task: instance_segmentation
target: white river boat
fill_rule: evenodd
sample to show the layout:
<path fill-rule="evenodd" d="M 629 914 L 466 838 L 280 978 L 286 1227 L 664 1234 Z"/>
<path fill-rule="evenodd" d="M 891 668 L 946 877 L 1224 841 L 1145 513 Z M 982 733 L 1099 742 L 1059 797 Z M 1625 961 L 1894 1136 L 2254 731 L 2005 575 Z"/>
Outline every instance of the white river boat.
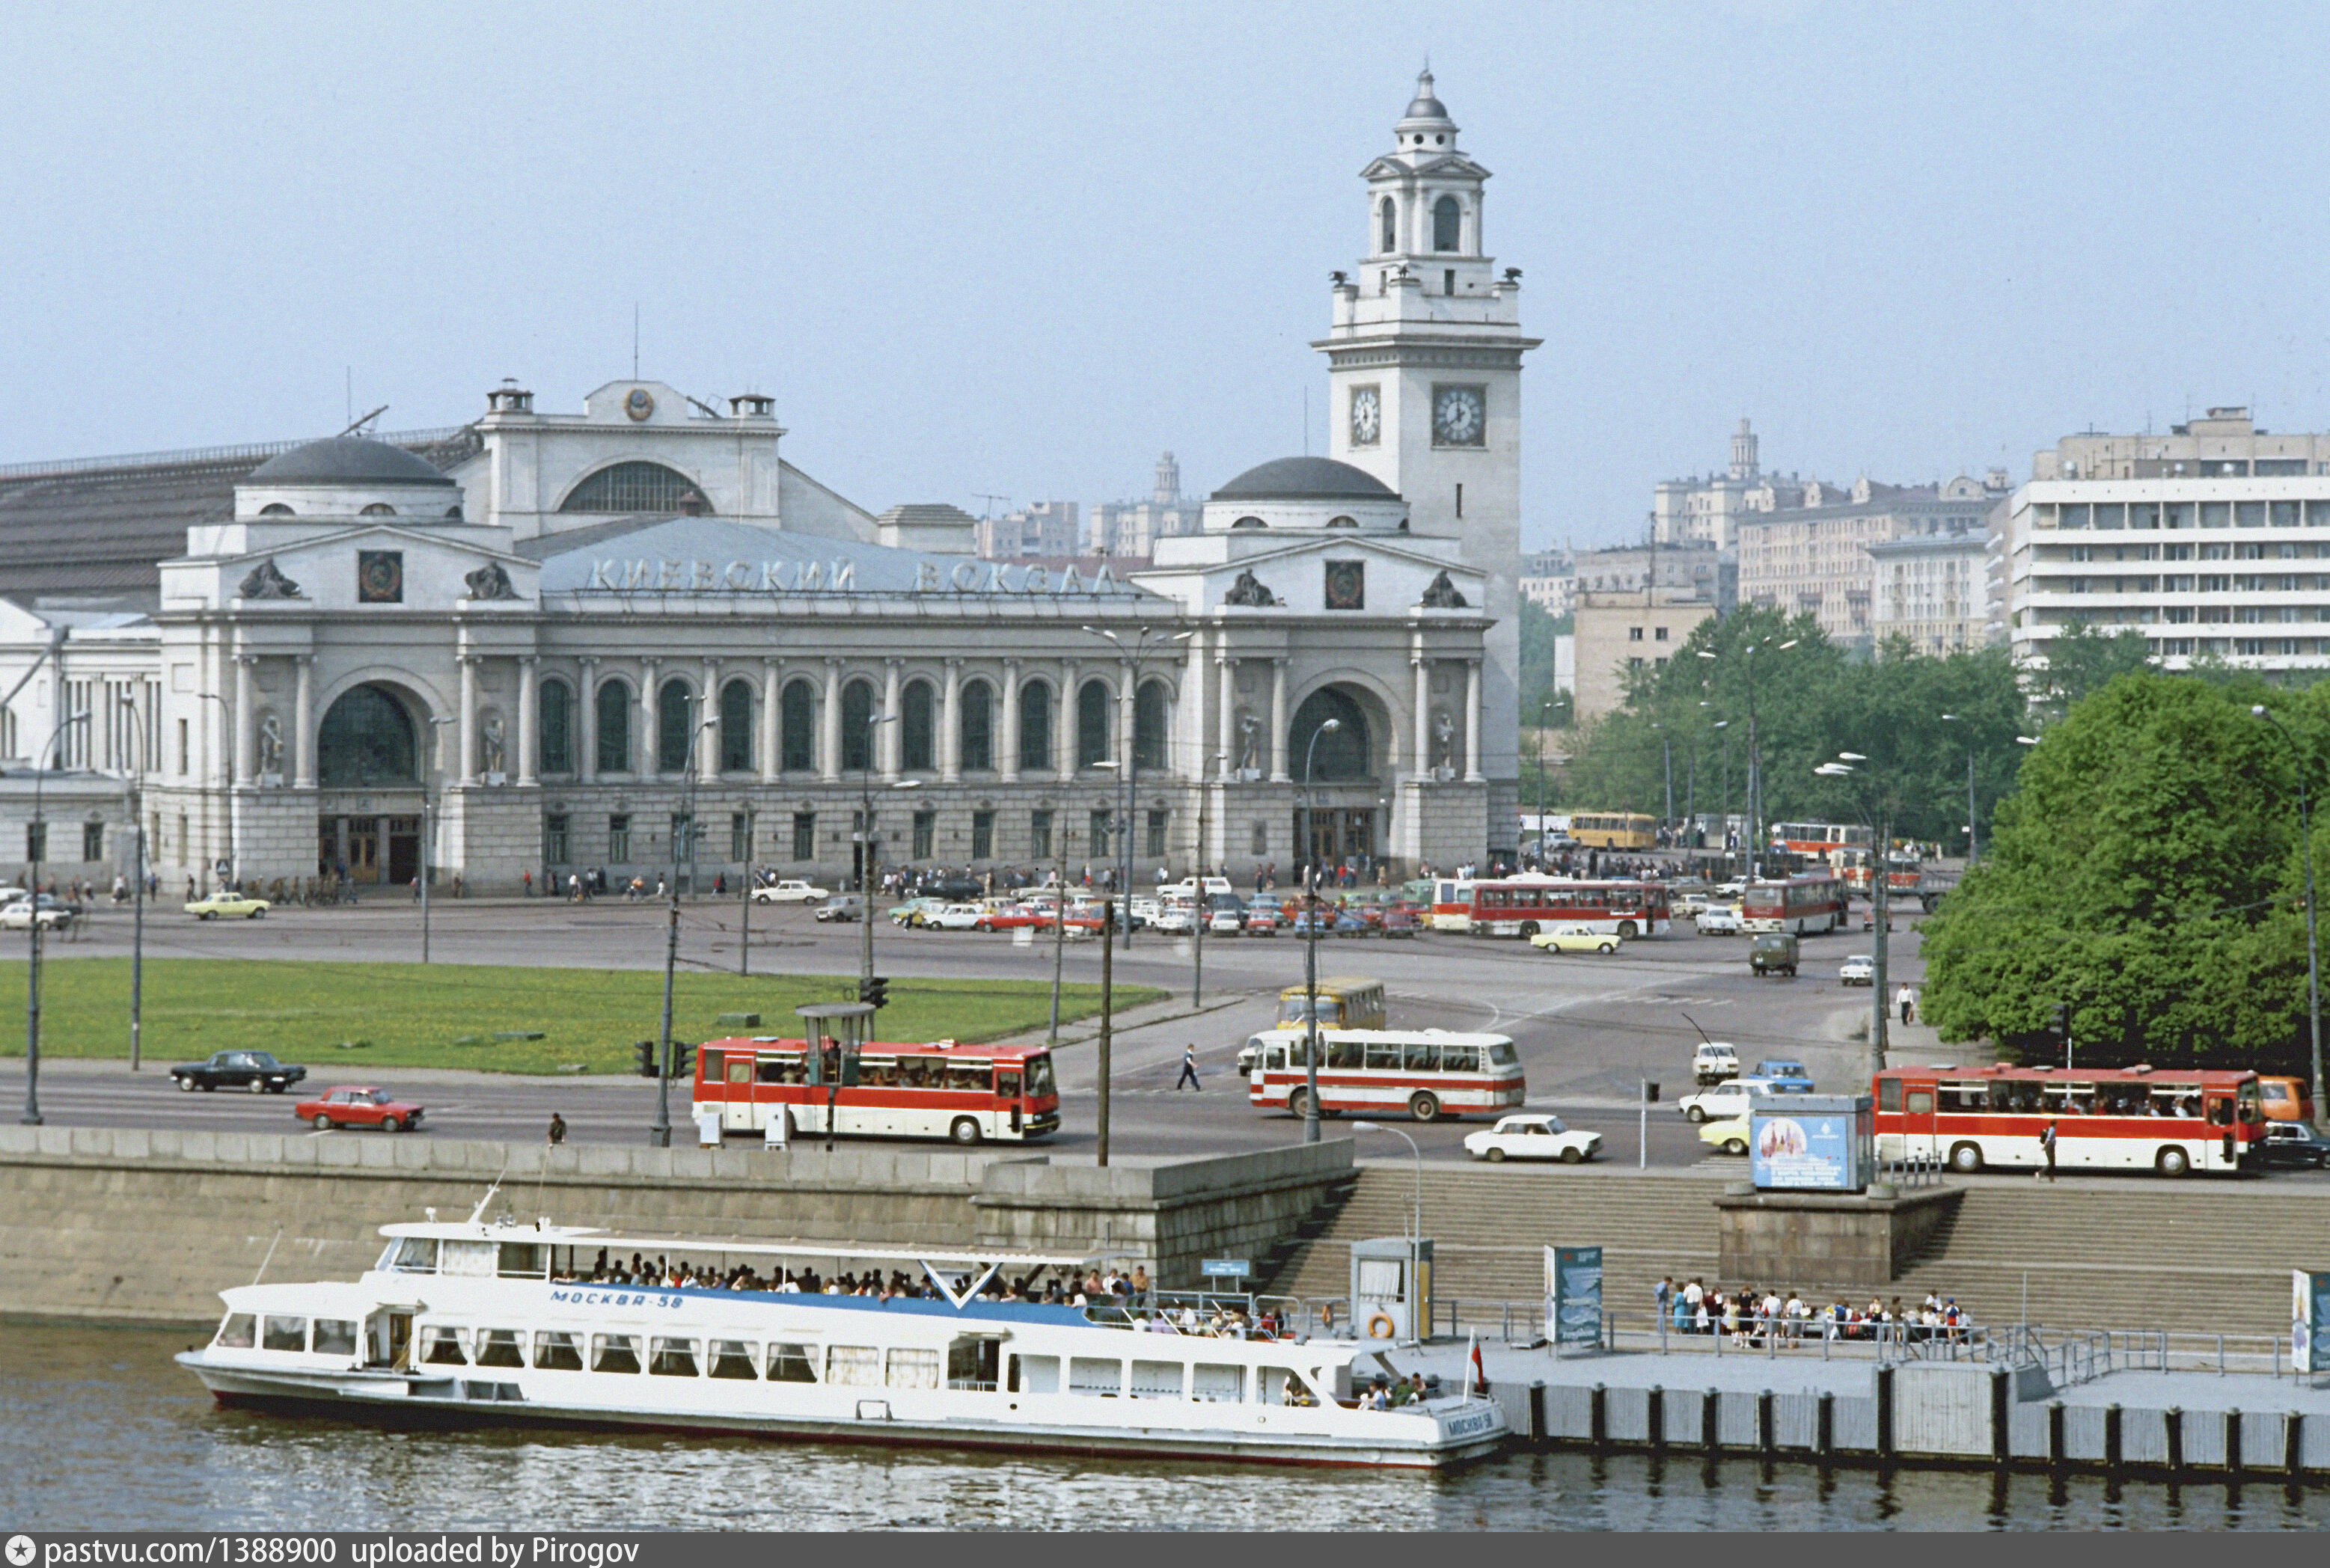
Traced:
<path fill-rule="evenodd" d="M 1353 1398 L 1353 1342 L 1215 1337 L 1122 1308 L 996 1299 L 990 1284 L 1018 1275 L 1087 1268 L 1095 1259 L 630 1236 L 542 1223 L 436 1222 L 384 1225 L 385 1250 L 355 1282 L 258 1283 L 221 1292 L 227 1311 L 211 1343 L 176 1357 L 223 1403 L 433 1423 L 544 1424 L 1104 1456 L 1424 1469 L 1450 1466 L 1494 1452 L 1510 1435 L 1500 1408 L 1470 1387 L 1380 1411 Z M 601 1252 L 750 1265 L 794 1259 L 917 1267 L 934 1291 L 886 1296 L 591 1281 Z"/>

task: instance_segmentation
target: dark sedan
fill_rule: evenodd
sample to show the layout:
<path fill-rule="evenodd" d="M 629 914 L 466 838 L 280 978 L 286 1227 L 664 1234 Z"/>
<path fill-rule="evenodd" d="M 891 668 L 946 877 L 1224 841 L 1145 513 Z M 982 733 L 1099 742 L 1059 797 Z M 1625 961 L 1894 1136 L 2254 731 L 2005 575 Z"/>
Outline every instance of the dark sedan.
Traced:
<path fill-rule="evenodd" d="M 2269 1167 L 2330 1168 L 2330 1139 L 2325 1139 L 2306 1123 L 2293 1121 L 2270 1121 L 2265 1125 L 2262 1152 L 2265 1164 Z"/>
<path fill-rule="evenodd" d="M 170 1069 L 170 1074 L 182 1091 L 213 1091 L 221 1088 L 279 1093 L 308 1076 L 306 1067 L 282 1063 L 268 1053 L 257 1051 L 222 1051 L 202 1063 L 180 1064 Z"/>

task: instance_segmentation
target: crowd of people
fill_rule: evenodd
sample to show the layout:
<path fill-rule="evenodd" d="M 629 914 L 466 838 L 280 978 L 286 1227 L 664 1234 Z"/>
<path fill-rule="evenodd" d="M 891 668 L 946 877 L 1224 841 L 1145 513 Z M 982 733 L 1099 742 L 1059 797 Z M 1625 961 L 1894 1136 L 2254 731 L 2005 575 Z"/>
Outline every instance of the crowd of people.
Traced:
<path fill-rule="evenodd" d="M 1972 1329 L 1971 1316 L 1951 1298 L 1929 1291 L 1920 1303 L 1912 1306 L 1898 1295 L 1889 1302 L 1875 1295 L 1861 1308 L 1839 1294 L 1826 1306 L 1816 1305 L 1794 1290 L 1750 1285 L 1743 1289 L 1709 1288 L 1699 1276 L 1678 1287 L 1671 1275 L 1653 1288 L 1657 1314 L 1670 1333 L 1724 1337 L 1739 1348 L 1790 1348 L 1808 1341 L 1962 1341 Z"/>

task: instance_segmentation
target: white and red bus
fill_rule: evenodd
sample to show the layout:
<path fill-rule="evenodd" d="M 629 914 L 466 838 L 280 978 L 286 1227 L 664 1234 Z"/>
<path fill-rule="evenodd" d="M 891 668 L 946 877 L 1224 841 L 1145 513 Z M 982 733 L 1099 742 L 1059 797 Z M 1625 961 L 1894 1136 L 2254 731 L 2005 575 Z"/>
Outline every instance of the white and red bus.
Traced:
<path fill-rule="evenodd" d="M 1525 1100 L 1525 1079 L 1513 1042 L 1504 1035 L 1432 1030 L 1415 1032 L 1327 1030 L 1320 1033 L 1321 1058 L 1318 1074 L 1321 1114 L 1407 1115 L 1420 1123 L 1468 1115 L 1495 1114 L 1520 1108 Z M 1249 1075 L 1250 1102 L 1259 1108 L 1306 1116 L 1308 1090 L 1308 1032 L 1299 1028 L 1264 1031 L 1247 1041 L 1255 1064 Z"/>
<path fill-rule="evenodd" d="M 1833 873 L 1821 872 L 1748 883 L 1744 892 L 1740 910 L 1743 926 L 1748 932 L 1785 931 L 1800 934 L 1826 932 L 1845 927 L 1847 887 Z"/>
<path fill-rule="evenodd" d="M 2041 1134 L 2051 1122 L 2056 1129 L 2056 1165 L 2062 1169 L 2152 1170 L 2165 1176 L 2255 1169 L 2261 1164 L 2265 1124 L 2257 1074 L 2251 1072 L 2158 1069 L 2031 1069 L 2002 1066 L 1974 1068 L 1935 1066 L 1886 1070 L 1875 1075 L 1877 1148 L 1880 1158 L 1920 1157 L 1942 1159 L 1954 1170 L 1969 1175 L 1993 1166 L 2029 1168 L 2045 1166 Z"/>
<path fill-rule="evenodd" d="M 788 1116 L 792 1132 L 823 1134 L 830 1110 L 832 1131 L 841 1134 L 947 1138 L 962 1145 L 1036 1138 L 1056 1132 L 1060 1123 L 1058 1095 L 1048 1048 L 930 1044 L 867 1043 L 849 1062 L 838 1045 L 811 1053 L 803 1040 L 755 1037 L 709 1041 L 699 1048 L 694 1097 L 696 1114 L 718 1111 L 724 1131 L 762 1135 L 776 1115 Z"/>
<path fill-rule="evenodd" d="M 1922 886 L 1924 874 L 1921 859 L 1913 848 L 1896 845 L 1886 855 L 1888 888 L 1892 892 L 1914 893 Z M 1842 856 L 1842 878 L 1851 887 L 1866 893 L 1872 886 L 1869 852 L 1864 845 Z"/>
<path fill-rule="evenodd" d="M 1530 938 L 1548 930 L 1577 929 L 1627 938 L 1664 935 L 1671 926 L 1668 893 L 1663 884 L 1630 880 L 1581 881 L 1525 873 L 1512 877 L 1474 883 L 1468 930 L 1475 937 Z"/>
<path fill-rule="evenodd" d="M 1440 877 L 1434 880 L 1429 925 L 1435 930 L 1464 931 L 1470 928 L 1473 880 L 1469 878 Z"/>
<path fill-rule="evenodd" d="M 1819 822 L 1777 822 L 1769 826 L 1770 848 L 1825 861 L 1832 853 L 1848 849 L 1866 849 L 1872 838 L 1868 827 Z"/>

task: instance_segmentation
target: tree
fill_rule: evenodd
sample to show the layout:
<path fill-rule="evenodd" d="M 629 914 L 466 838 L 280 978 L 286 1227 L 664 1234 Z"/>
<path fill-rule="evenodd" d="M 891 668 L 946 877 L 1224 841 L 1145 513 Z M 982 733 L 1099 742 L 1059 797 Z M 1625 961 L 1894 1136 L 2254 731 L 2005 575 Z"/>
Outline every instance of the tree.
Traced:
<path fill-rule="evenodd" d="M 2099 691 L 2122 673 L 2153 667 L 2148 639 L 2138 630 L 2127 629 L 2106 636 L 2085 622 L 2076 622 L 2051 640 L 2046 663 L 2032 669 L 2028 689 L 2033 704 L 2052 715 L 2060 715 L 2093 692 Z"/>

